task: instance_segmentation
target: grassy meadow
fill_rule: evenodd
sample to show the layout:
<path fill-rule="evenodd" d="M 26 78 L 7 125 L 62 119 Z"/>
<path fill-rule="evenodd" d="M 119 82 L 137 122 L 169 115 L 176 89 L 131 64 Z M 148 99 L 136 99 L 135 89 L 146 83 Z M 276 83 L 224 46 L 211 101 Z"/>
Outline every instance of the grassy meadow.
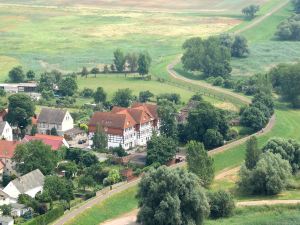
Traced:
<path fill-rule="evenodd" d="M 21 64 L 27 69 L 38 71 L 57 69 L 63 72 L 78 71 L 84 66 L 90 68 L 112 62 L 113 52 L 116 48 L 120 48 L 127 52 L 148 50 L 154 59 L 171 54 L 177 54 L 180 50 L 182 42 L 189 37 L 198 36 L 204 37 L 226 31 L 241 22 L 239 19 L 220 16 L 209 17 L 198 13 L 156 12 L 134 10 L 130 11 L 123 9 L 109 10 L 98 7 L 61 7 L 39 6 L 23 1 L 18 1 L 27 5 L 20 5 L 8 4 L 1 1 L 0 6 L 0 42 L 5 44 L 0 45 L 0 56 L 1 60 L 0 69 L 0 81 L 6 80 L 7 70 L 2 64 L 16 65 Z"/>

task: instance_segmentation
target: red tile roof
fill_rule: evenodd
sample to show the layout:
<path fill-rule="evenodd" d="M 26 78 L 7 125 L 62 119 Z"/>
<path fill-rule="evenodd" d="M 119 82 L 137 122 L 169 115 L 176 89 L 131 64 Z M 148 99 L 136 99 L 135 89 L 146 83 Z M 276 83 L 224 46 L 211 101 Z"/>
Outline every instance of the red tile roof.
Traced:
<path fill-rule="evenodd" d="M 53 150 L 57 150 L 61 148 L 64 144 L 63 142 L 64 138 L 65 137 L 57 136 L 46 135 L 40 134 L 35 134 L 37 135 L 33 136 L 26 135 L 22 141 L 23 142 L 27 142 L 35 140 L 39 140 L 43 142 L 45 144 L 51 146 L 52 151 Z"/>
<path fill-rule="evenodd" d="M 123 134 L 123 130 L 127 128 L 133 127 L 137 125 L 142 124 L 158 119 L 157 112 L 157 106 L 148 104 L 135 104 L 132 108 L 114 107 L 111 112 L 96 112 L 90 120 L 89 125 L 89 132 L 95 132 L 97 126 L 103 127 L 106 132 L 110 134 L 121 135 Z"/>
<path fill-rule="evenodd" d="M 20 144 L 20 142 L 14 141 L 12 141 L 0 140 L 0 158 L 6 158 L 11 159 L 14 155 L 15 150 L 18 144 Z"/>

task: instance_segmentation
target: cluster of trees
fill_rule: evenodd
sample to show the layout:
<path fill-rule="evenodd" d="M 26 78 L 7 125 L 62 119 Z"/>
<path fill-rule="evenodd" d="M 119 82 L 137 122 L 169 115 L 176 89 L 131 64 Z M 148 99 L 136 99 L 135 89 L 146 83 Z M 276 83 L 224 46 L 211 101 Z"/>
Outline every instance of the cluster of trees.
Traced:
<path fill-rule="evenodd" d="M 179 138 L 181 142 L 185 143 L 188 141 L 193 140 L 197 141 L 202 142 L 207 149 L 212 149 L 223 145 L 226 138 L 229 130 L 228 120 L 225 116 L 224 111 L 215 107 L 209 103 L 204 101 L 199 101 L 196 108 L 191 110 L 188 115 L 187 122 L 186 124 L 182 124 L 179 128 Z"/>
<path fill-rule="evenodd" d="M 151 169 L 142 179 L 139 185 L 138 195 L 140 211 L 139 210 L 137 221 L 145 225 L 164 224 L 168 225 L 179 224 L 195 224 L 199 225 L 203 224 L 206 217 L 209 216 L 213 218 L 227 217 L 231 215 L 235 207 L 233 199 L 229 193 L 222 191 L 206 194 L 204 189 L 201 185 L 201 182 L 196 175 L 185 170 L 181 169 L 171 169 L 164 166 L 155 169 Z"/>
<path fill-rule="evenodd" d="M 254 131 L 258 131 L 264 128 L 273 114 L 274 114 L 274 103 L 271 95 L 263 92 L 256 94 L 252 100 L 252 104 L 242 109 L 241 110 L 241 124 L 247 127 L 251 127 Z"/>
<path fill-rule="evenodd" d="M 260 6 L 258 5 L 251 5 L 249 6 L 248 6 L 243 9 L 242 8 L 242 12 L 246 17 L 247 19 L 251 20 L 255 17 L 256 13 L 260 10 Z"/>
<path fill-rule="evenodd" d="M 30 81 L 35 79 L 35 75 L 34 71 L 30 70 L 25 73 L 23 70 L 24 69 L 20 66 L 16 66 L 18 67 L 15 67 L 10 70 L 8 75 L 9 77 L 10 82 L 17 83 L 24 82 L 26 78 Z"/>
<path fill-rule="evenodd" d="M 114 55 L 113 64 L 109 65 L 111 66 L 105 65 L 102 72 L 106 74 L 111 72 L 112 73 L 118 72 L 119 73 L 127 72 L 134 73 L 138 73 L 142 76 L 147 75 L 149 72 L 151 64 L 152 59 L 147 51 L 139 53 L 134 53 L 136 52 L 126 54 L 120 49 L 116 49 L 113 54 Z M 87 74 L 92 74 L 96 75 L 101 73 L 100 69 L 96 67 L 91 69 L 90 71 L 85 67 L 84 66 L 82 70 L 80 73 L 82 77 L 86 77 L 89 75 Z"/>
<path fill-rule="evenodd" d="M 246 156 L 245 162 L 240 171 L 240 180 L 238 184 L 241 191 L 251 194 L 262 194 L 273 195 L 279 193 L 286 188 L 292 175 L 298 173 L 300 162 L 299 158 L 300 154 L 300 143 L 292 139 L 287 140 L 279 138 L 271 138 L 268 142 L 262 149 L 259 149 L 256 137 L 252 137 L 247 143 Z"/>
<path fill-rule="evenodd" d="M 11 124 L 16 126 L 21 130 L 21 134 L 24 134 L 24 132 L 26 128 L 30 123 L 31 125 L 31 117 L 34 116 L 35 112 L 35 105 L 34 103 L 28 95 L 17 93 L 19 94 L 14 94 L 8 97 L 8 110 L 7 121 Z"/>
<path fill-rule="evenodd" d="M 181 60 L 185 69 L 191 71 L 198 71 L 203 73 L 205 77 L 219 77 L 228 78 L 232 70 L 230 63 L 232 57 L 244 57 L 248 55 L 249 51 L 247 41 L 245 37 L 238 35 L 234 36 L 229 34 L 222 34 L 224 35 L 209 37 L 208 39 L 204 40 L 200 38 L 192 38 L 187 40 L 183 45 L 184 53 Z"/>
<path fill-rule="evenodd" d="M 300 15 L 298 14 L 296 14 L 287 19 L 281 23 L 279 25 L 277 29 L 276 36 L 279 40 L 287 40 L 296 41 L 300 41 Z"/>
<path fill-rule="evenodd" d="M 293 107 L 299 107 L 300 105 L 300 72 L 299 74 L 300 68 L 300 63 L 296 63 L 298 64 L 281 64 L 276 67 L 270 71 L 270 75 L 272 80 L 272 83 L 274 88 L 283 98 L 285 100 L 292 104 Z"/>

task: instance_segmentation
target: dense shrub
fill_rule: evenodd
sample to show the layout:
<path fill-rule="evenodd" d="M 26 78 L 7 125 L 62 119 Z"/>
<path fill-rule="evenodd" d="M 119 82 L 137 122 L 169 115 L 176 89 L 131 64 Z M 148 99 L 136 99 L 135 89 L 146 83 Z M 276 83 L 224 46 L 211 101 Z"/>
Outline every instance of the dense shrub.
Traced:
<path fill-rule="evenodd" d="M 280 154 L 282 158 L 288 161 L 289 161 L 294 173 L 295 173 L 299 170 L 300 166 L 300 143 L 295 140 L 291 139 L 285 140 L 287 139 L 279 138 L 273 138 L 268 141 L 268 143 L 264 146 L 263 151 L 266 152 L 271 152 L 275 154 Z"/>
<path fill-rule="evenodd" d="M 45 225 L 49 224 L 54 221 L 58 218 L 64 214 L 64 207 L 62 206 L 58 206 L 58 207 L 53 209 L 49 211 L 43 215 L 37 217 L 23 224 L 26 225 Z"/>
<path fill-rule="evenodd" d="M 274 154 L 270 152 L 262 154 L 254 169 L 250 170 L 244 165 L 242 167 L 240 171 L 240 180 L 238 184 L 240 190 L 245 193 L 252 194 L 273 195 L 278 194 L 285 189 L 288 183 L 288 180 L 291 176 L 291 172 L 292 170 L 289 162 L 281 158 L 280 154 Z"/>
<path fill-rule="evenodd" d="M 276 34 L 277 38 L 281 40 L 287 40 L 300 41 L 300 15 L 294 15 L 284 21 L 278 26 Z"/>
<path fill-rule="evenodd" d="M 208 193 L 208 199 L 210 207 L 210 217 L 215 219 L 218 218 L 228 217 L 232 214 L 235 207 L 234 199 L 233 198 L 231 194 L 225 191 L 221 190 L 219 190 L 221 191 Z"/>

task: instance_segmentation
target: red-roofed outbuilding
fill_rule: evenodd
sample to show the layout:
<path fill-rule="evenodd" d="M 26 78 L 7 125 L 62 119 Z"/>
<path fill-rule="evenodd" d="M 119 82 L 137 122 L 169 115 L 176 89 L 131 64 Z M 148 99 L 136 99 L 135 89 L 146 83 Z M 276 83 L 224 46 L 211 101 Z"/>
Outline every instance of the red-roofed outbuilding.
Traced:
<path fill-rule="evenodd" d="M 55 136 L 40 134 L 36 134 L 35 136 L 31 136 L 27 135 L 23 138 L 22 142 L 24 143 L 37 140 L 40 141 L 41 141 L 45 144 L 51 146 L 51 149 L 54 150 L 59 150 L 62 146 L 69 147 L 69 146 L 64 137 L 59 136 Z"/>

